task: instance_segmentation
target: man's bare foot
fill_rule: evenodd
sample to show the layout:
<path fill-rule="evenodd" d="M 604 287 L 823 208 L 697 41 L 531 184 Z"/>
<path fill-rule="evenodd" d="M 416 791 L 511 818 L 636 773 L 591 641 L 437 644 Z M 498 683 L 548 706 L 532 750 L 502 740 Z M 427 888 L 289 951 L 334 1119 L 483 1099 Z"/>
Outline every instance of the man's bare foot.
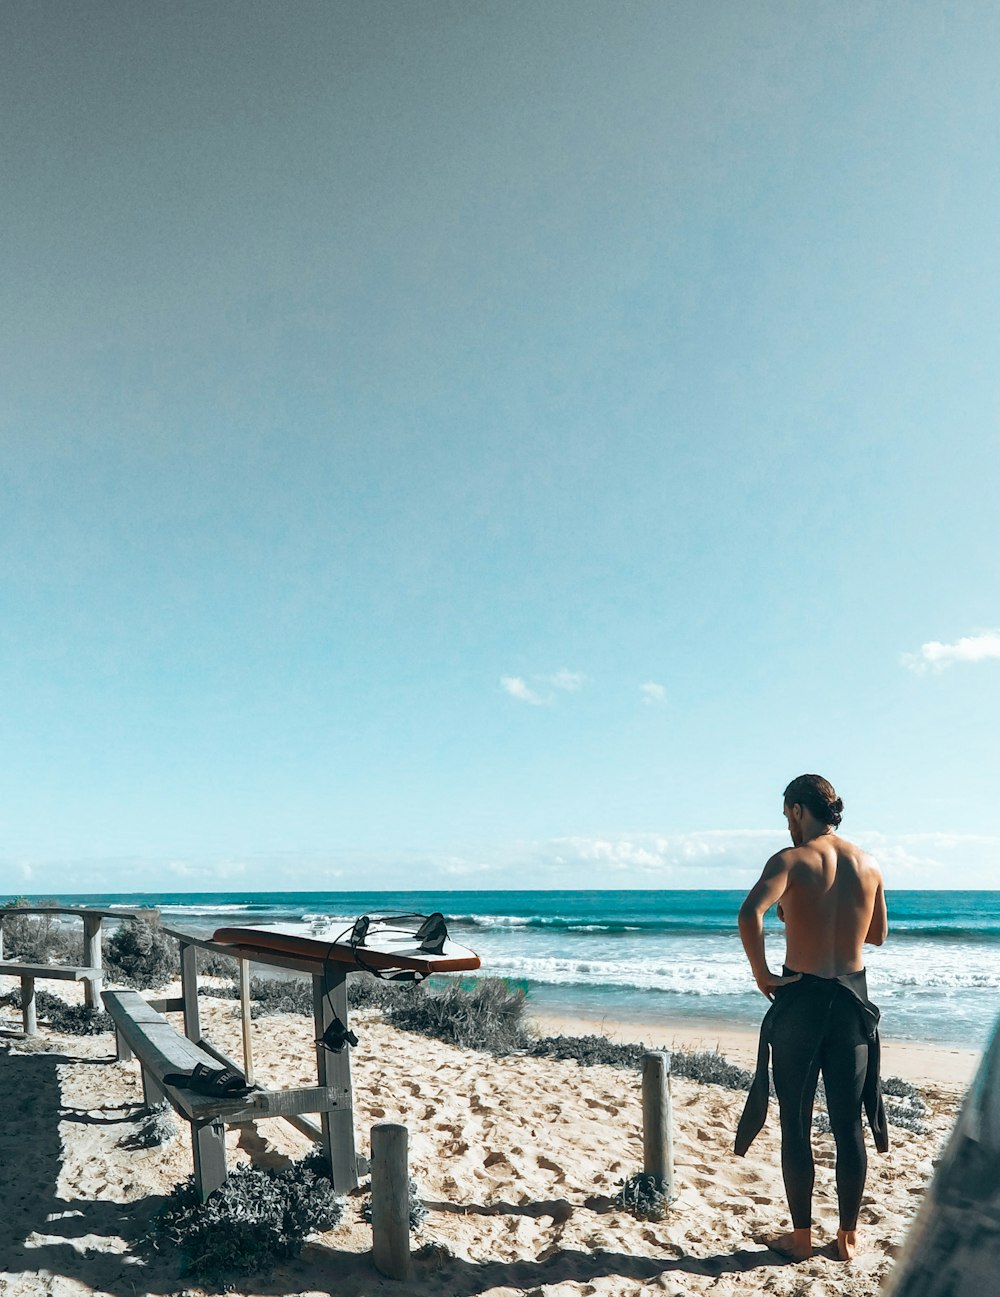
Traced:
<path fill-rule="evenodd" d="M 837 1258 L 842 1261 L 849 1261 L 854 1258 L 857 1248 L 857 1231 L 838 1229 L 836 1243 Z"/>
<path fill-rule="evenodd" d="M 765 1237 L 760 1240 L 771 1250 L 792 1260 L 798 1262 L 811 1258 L 813 1253 L 810 1228 L 794 1229 L 787 1233 L 772 1237 Z"/>

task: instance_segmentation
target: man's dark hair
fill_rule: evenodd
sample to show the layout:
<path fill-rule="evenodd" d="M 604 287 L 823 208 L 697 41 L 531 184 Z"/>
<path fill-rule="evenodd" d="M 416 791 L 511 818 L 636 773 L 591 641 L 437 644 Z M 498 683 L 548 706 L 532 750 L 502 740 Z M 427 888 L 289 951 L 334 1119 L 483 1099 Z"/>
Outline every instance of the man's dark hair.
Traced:
<path fill-rule="evenodd" d="M 832 785 L 824 778 L 815 774 L 803 774 L 792 780 L 786 788 L 784 794 L 785 806 L 804 805 L 819 822 L 836 827 L 840 825 L 844 809 L 843 801 L 838 797 Z"/>

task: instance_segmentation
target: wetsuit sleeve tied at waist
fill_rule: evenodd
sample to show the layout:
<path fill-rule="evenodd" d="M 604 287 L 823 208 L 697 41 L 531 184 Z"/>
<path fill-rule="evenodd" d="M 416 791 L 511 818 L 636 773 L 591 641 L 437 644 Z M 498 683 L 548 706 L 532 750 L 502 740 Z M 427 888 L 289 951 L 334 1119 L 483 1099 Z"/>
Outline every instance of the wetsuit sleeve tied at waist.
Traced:
<path fill-rule="evenodd" d="M 818 984 L 836 983 L 839 993 L 849 994 L 855 1002 L 868 1042 L 868 1062 L 862 1096 L 863 1104 L 878 1152 L 886 1152 L 889 1147 L 888 1133 L 880 1075 L 879 1009 L 868 999 L 864 970 L 834 979 L 819 978 L 809 974 L 802 974 L 800 980 L 781 988 L 761 1024 L 756 1069 L 744 1109 L 737 1128 L 735 1151 L 739 1157 L 745 1154 L 765 1123 L 769 1099 L 769 1068 L 771 1041 L 776 1031 L 780 1029 L 782 1015 L 799 995 L 805 994 Z M 817 1040 L 824 1026 L 818 1015 L 816 1021 Z"/>

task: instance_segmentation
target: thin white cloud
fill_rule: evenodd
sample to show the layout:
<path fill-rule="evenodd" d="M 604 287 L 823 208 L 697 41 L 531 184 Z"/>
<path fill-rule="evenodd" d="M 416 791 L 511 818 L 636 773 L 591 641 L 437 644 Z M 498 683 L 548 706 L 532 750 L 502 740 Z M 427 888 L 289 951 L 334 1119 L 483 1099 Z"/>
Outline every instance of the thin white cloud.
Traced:
<path fill-rule="evenodd" d="M 578 692 L 586 682 L 586 676 L 581 672 L 576 672 L 563 668 L 550 678 L 550 682 L 555 688 L 569 692 Z"/>
<path fill-rule="evenodd" d="M 643 701 L 646 705 L 653 706 L 659 706 L 664 704 L 666 700 L 666 690 L 663 685 L 652 681 L 648 681 L 640 685 L 640 691 L 643 697 Z"/>
<path fill-rule="evenodd" d="M 943 643 L 939 641 L 925 642 L 916 653 L 902 654 L 902 664 L 919 673 L 929 670 L 940 671 L 956 663 L 971 663 L 1000 658 L 1000 631 L 994 630 L 971 636 L 963 637 L 952 643 Z"/>
<path fill-rule="evenodd" d="M 507 694 L 519 701 L 535 706 L 542 706 L 548 701 L 531 689 L 522 677 L 512 676 L 502 676 L 500 680 L 501 686 Z"/>

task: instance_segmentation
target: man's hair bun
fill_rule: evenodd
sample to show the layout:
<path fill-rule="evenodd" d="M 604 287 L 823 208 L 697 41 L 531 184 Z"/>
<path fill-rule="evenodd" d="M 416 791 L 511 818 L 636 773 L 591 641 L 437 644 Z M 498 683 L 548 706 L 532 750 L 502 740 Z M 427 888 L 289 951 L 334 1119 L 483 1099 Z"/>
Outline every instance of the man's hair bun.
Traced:
<path fill-rule="evenodd" d="M 835 828 L 840 826 L 844 809 L 844 803 L 827 779 L 815 774 L 805 774 L 797 777 L 785 788 L 784 803 L 789 807 L 797 804 L 805 806 L 816 819 Z"/>

